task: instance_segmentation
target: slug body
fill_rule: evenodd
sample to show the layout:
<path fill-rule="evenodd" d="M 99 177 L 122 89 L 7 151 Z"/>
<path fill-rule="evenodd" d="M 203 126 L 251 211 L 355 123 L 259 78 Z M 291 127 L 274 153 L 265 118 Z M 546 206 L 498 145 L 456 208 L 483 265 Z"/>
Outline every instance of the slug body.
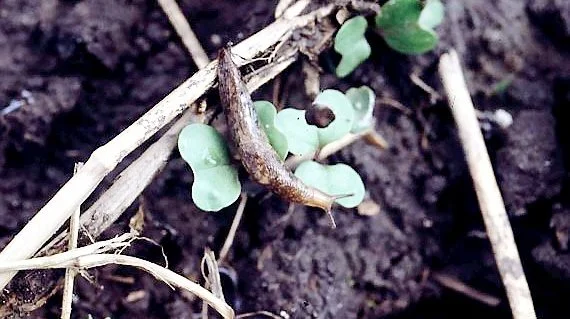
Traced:
<path fill-rule="evenodd" d="M 307 185 L 289 171 L 270 144 L 268 139 L 259 124 L 252 100 L 239 70 L 231 58 L 231 52 L 224 47 L 218 54 L 218 64 L 219 94 L 226 116 L 231 136 L 240 156 L 242 164 L 255 181 L 265 186 L 284 199 L 305 205 L 320 208 L 329 213 L 333 203 L 336 198 Z"/>

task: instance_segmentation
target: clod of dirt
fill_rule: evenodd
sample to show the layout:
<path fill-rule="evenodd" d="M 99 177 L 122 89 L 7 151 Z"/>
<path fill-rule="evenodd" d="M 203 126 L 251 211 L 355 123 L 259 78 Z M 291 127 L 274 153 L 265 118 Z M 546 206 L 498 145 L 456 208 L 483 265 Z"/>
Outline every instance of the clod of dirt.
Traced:
<path fill-rule="evenodd" d="M 498 151 L 497 158 L 497 174 L 505 201 L 510 213 L 518 215 L 525 214 L 527 205 L 541 199 L 547 199 L 559 193 L 564 176 L 564 170 L 561 151 L 559 150 L 555 133 L 555 120 L 550 111 L 523 110 L 515 117 L 514 123 L 507 131 L 507 142 L 504 148 Z"/>
<path fill-rule="evenodd" d="M 402 115 L 400 111 L 393 111 L 392 124 L 387 119 L 378 124 L 378 129 L 391 146 L 389 150 L 381 151 L 377 148 L 369 145 L 363 146 L 364 142 L 358 142 L 352 147 L 344 149 L 340 153 L 342 158 L 355 166 L 365 181 L 365 185 L 376 185 L 369 190 L 373 198 L 380 198 L 379 202 L 381 206 L 394 213 L 392 217 L 396 220 L 396 224 L 406 232 L 410 231 L 415 226 L 421 225 L 426 213 L 421 201 L 417 196 L 420 189 L 418 183 L 431 174 L 427 161 L 422 156 L 420 150 L 418 129 L 411 119 L 406 116 Z M 443 184 L 439 189 L 443 189 Z"/>
<path fill-rule="evenodd" d="M 419 297 L 420 284 L 416 281 L 422 270 L 421 257 L 414 251 L 401 233 L 389 229 L 385 217 L 377 216 L 371 220 L 365 219 L 354 220 L 349 216 L 343 216 L 338 220 L 346 226 L 342 234 L 334 233 L 326 235 L 318 231 L 309 230 L 298 239 L 276 240 L 265 246 L 248 274 L 241 274 L 246 309 L 269 309 L 276 313 L 284 310 L 293 318 L 343 318 L 376 317 L 403 309 Z M 384 228 L 379 234 L 374 227 Z"/>
<path fill-rule="evenodd" d="M 61 59 L 75 59 L 80 62 L 91 56 L 112 71 L 116 68 L 121 58 L 130 49 L 130 32 L 139 17 L 134 6 L 124 1 L 118 1 L 110 5 L 105 0 L 87 0 L 76 3 L 74 7 L 68 14 L 57 21 L 56 27 L 59 31 L 56 49 Z"/>
<path fill-rule="evenodd" d="M 56 282 L 61 287 L 63 281 L 62 276 L 64 271 L 59 269 L 57 270 L 36 270 L 19 273 L 18 276 L 21 280 L 14 281 L 6 291 L 0 296 L 0 303 L 2 306 L 0 309 L 0 317 L 5 318 L 23 318 L 28 316 L 27 312 L 40 307 L 46 302 L 48 298 L 56 292 L 52 283 Z"/>
<path fill-rule="evenodd" d="M 535 260 L 550 276 L 555 278 L 559 278 L 563 280 L 570 280 L 570 255 L 566 253 L 561 253 L 557 252 L 554 248 L 549 242 L 546 242 L 539 246 L 538 246 L 532 250 L 532 255 Z"/>
<path fill-rule="evenodd" d="M 558 40 L 560 44 L 569 43 L 570 39 L 570 3 L 566 0 L 531 0 L 528 6 L 528 10 L 532 17 L 536 19 L 537 23 L 543 30 L 546 34 L 551 36 L 554 40 Z"/>
<path fill-rule="evenodd" d="M 549 225 L 553 232 L 553 240 L 559 251 L 564 252 L 568 252 L 570 241 L 570 209 L 561 209 L 561 205 L 556 205 L 553 209 L 555 212 L 552 217 Z"/>
<path fill-rule="evenodd" d="M 70 110 L 77 102 L 81 88 L 79 80 L 75 78 L 62 78 L 56 77 L 49 81 L 44 89 L 36 91 L 23 91 L 20 98 L 14 99 L 12 103 L 21 103 L 19 108 L 5 115 L 5 123 L 8 127 L 10 142 L 19 148 L 22 143 L 30 141 L 39 144 L 44 144 L 51 130 L 51 126 L 52 122 L 58 114 Z"/>

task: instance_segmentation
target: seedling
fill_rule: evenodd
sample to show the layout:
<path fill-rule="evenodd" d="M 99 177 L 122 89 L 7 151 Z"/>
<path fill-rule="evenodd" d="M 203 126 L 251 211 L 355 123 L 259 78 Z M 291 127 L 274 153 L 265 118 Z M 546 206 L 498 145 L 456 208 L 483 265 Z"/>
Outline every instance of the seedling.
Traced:
<path fill-rule="evenodd" d="M 390 47 L 399 52 L 407 54 L 421 54 L 431 50 L 435 47 L 438 41 L 438 36 L 433 29 L 442 22 L 444 14 L 444 7 L 440 0 L 429 0 L 425 1 L 415 0 L 390 0 L 383 5 L 380 12 L 375 18 L 375 30 L 379 32 Z M 346 21 L 335 36 L 335 50 L 343 56 L 336 70 L 337 76 L 343 77 L 349 74 L 370 55 L 370 47 L 364 36 L 367 24 L 365 17 L 359 16 Z"/>
<path fill-rule="evenodd" d="M 254 104 L 260 123 L 268 138 L 271 145 L 275 150 L 281 159 L 284 160 L 289 152 L 289 145 L 286 137 L 276 126 L 276 119 L 277 113 L 276 109 L 271 102 L 265 101 L 256 101 Z"/>
<path fill-rule="evenodd" d="M 364 35 L 368 24 L 365 18 L 361 16 L 358 16 L 346 21 L 340 28 L 335 37 L 334 46 L 334 50 L 342 55 L 342 59 L 336 69 L 336 73 L 338 77 L 344 77 L 350 73 L 359 65 L 369 57 L 371 53 L 371 48 Z"/>
<path fill-rule="evenodd" d="M 375 102 L 375 94 L 368 86 L 362 86 L 358 88 L 350 88 L 346 93 L 347 98 L 349 99 L 355 111 L 355 116 L 351 130 L 352 133 L 359 133 L 364 131 L 370 128 L 374 125 L 374 118 L 372 113 L 374 108 Z"/>
<path fill-rule="evenodd" d="M 203 124 L 192 124 L 185 127 L 179 135 L 178 142 L 178 146 L 181 156 L 190 166 L 194 175 L 194 183 L 192 187 L 192 197 L 196 206 L 205 211 L 217 211 L 227 206 L 235 201 L 238 197 L 241 190 L 241 186 L 236 169 L 231 163 L 228 148 L 223 138 L 213 127 Z"/>
<path fill-rule="evenodd" d="M 342 92 L 335 90 L 325 90 L 318 95 L 313 103 L 315 107 L 327 107 L 332 111 L 335 116 L 335 120 L 326 127 L 322 128 L 308 124 L 305 119 L 305 110 L 287 109 L 280 112 L 277 116 L 277 126 L 287 137 L 291 153 L 301 156 L 313 153 L 328 144 L 344 136 L 350 131 L 354 121 L 354 107 L 350 101 Z"/>
<path fill-rule="evenodd" d="M 329 194 L 351 194 L 353 195 L 345 198 L 336 199 L 336 203 L 348 208 L 356 207 L 364 199 L 365 188 L 360 177 L 356 171 L 346 164 L 326 165 L 321 164 L 314 161 L 305 161 L 299 165 L 295 171 L 295 175 L 300 178 L 306 183 Z"/>
<path fill-rule="evenodd" d="M 322 147 L 341 138 L 350 133 L 369 128 L 373 125 L 372 110 L 375 94 L 367 87 L 348 90 L 346 95 L 336 90 L 324 90 L 316 98 L 313 104 L 317 107 L 329 107 L 335 115 L 335 119 L 325 128 L 319 128 L 306 122 L 305 111 L 288 108 L 278 112 L 269 101 L 258 101 L 254 103 L 260 125 L 265 132 L 272 146 L 281 158 L 285 159 L 288 154 L 300 155 L 313 154 Z M 191 166 L 195 179 L 192 189 L 192 197 L 196 206 L 205 211 L 217 211 L 234 203 L 241 191 L 241 185 L 237 177 L 237 166 L 231 163 L 228 147 L 222 136 L 213 127 L 203 124 L 190 124 L 179 135 L 178 146 L 183 159 Z M 298 166 L 295 173 L 303 182 L 332 196 L 347 194 L 351 195 L 336 200 L 337 203 L 345 207 L 356 207 L 364 198 L 364 185 L 358 173 L 346 164 L 326 165 L 311 161 L 305 161 Z"/>

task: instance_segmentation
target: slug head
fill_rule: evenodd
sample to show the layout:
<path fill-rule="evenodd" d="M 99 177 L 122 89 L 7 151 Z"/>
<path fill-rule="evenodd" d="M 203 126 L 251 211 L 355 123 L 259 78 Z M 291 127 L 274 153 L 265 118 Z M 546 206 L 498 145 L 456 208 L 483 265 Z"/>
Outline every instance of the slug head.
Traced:
<path fill-rule="evenodd" d="M 332 207 L 336 199 L 338 199 L 352 196 L 354 194 L 344 194 L 336 195 L 332 196 L 320 191 L 316 189 L 313 189 L 313 193 L 309 201 L 303 204 L 308 206 L 315 207 L 322 209 L 329 217 L 331 222 L 331 226 L 333 229 L 336 228 L 336 223 L 333 215 L 332 214 Z"/>

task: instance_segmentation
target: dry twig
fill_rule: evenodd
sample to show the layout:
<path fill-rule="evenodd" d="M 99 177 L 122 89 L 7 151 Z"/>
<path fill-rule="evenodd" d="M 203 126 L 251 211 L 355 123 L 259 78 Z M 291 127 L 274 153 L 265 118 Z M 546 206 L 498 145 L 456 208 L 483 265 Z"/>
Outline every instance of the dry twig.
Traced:
<path fill-rule="evenodd" d="M 135 267 L 144 270 L 160 280 L 171 286 L 186 290 L 194 294 L 206 302 L 225 318 L 230 319 L 235 318 L 233 309 L 224 301 L 216 296 L 211 292 L 186 278 L 170 270 L 145 260 L 136 257 L 113 254 L 103 254 L 97 253 L 84 255 L 76 252 L 88 246 L 77 249 L 47 257 L 42 257 L 0 265 L 0 271 L 6 271 L 36 269 L 40 268 L 45 269 L 76 267 L 82 269 L 86 269 L 111 264 L 123 265 Z M 42 258 L 41 262 L 35 261 Z M 91 246 L 98 244 L 98 243 L 90 245 Z"/>
<path fill-rule="evenodd" d="M 268 317 L 268 318 L 279 319 L 283 319 L 284 317 L 276 315 L 268 311 L 262 310 L 263 311 L 259 311 L 253 312 L 240 314 L 236 316 L 236 319 L 248 318 L 262 315 Z"/>
<path fill-rule="evenodd" d="M 163 168 L 167 161 L 169 156 L 176 144 L 178 134 L 187 123 L 193 121 L 201 122 L 201 117 L 189 110 L 156 142 L 149 147 L 141 156 L 127 167 L 111 187 L 105 192 L 101 196 L 94 204 L 81 215 L 81 223 L 84 227 L 86 232 L 95 237 L 99 236 L 102 232 L 115 222 L 121 215 L 134 201 L 151 181 L 158 171 Z M 42 252 L 57 250 L 65 240 L 67 234 L 65 232 L 59 235 L 44 248 Z"/>
<path fill-rule="evenodd" d="M 447 54 L 445 54 L 440 58 L 439 70 L 450 105 L 453 116 L 457 124 L 459 134 L 473 181 L 483 218 L 491 243 L 497 264 L 507 295 L 514 319 L 531 319 L 536 317 L 530 292 L 521 263 L 519 255 L 500 191 L 498 187 L 472 102 L 466 85 L 457 53 L 453 50 Z"/>
<path fill-rule="evenodd" d="M 286 19 L 290 19 L 297 16 L 301 14 L 306 7 L 310 4 L 311 0 L 296 0 L 296 2 L 284 9 L 284 10 L 281 17 Z"/>
<path fill-rule="evenodd" d="M 441 99 L 441 97 L 438 92 L 422 80 L 417 74 L 413 73 L 409 75 L 412 82 L 423 90 L 430 95 L 430 103 L 434 105 L 437 101 Z"/>
<path fill-rule="evenodd" d="M 134 234 L 127 233 L 120 236 L 107 240 L 97 242 L 93 244 L 70 250 L 54 255 L 22 260 L 7 261 L 0 264 L 0 273 L 3 273 L 27 269 L 47 269 L 54 268 L 54 265 L 61 265 L 76 258 L 94 254 L 101 254 L 110 251 L 126 247 L 130 245 L 130 241 L 134 238 Z M 57 268 L 66 268 L 63 266 L 58 266 Z"/>
<path fill-rule="evenodd" d="M 201 261 L 201 269 L 202 275 L 205 280 L 205 287 L 209 289 L 216 297 L 225 302 L 219 269 L 214 252 L 210 249 L 206 247 L 203 257 Z M 202 312 L 202 318 L 208 318 L 208 308 L 207 303 L 203 303 Z"/>
<path fill-rule="evenodd" d="M 226 257 L 233 243 L 235 236 L 236 232 L 244 212 L 247 201 L 247 194 L 242 192 L 240 202 L 233 220 L 230 229 L 222 247 L 219 254 L 218 263 L 222 263 Z"/>
<path fill-rule="evenodd" d="M 457 279 L 445 274 L 441 273 L 432 273 L 431 277 L 441 285 L 457 292 L 465 295 L 473 299 L 481 302 L 489 306 L 495 307 L 500 304 L 500 299 L 496 297 L 480 291 L 474 288 L 469 286 L 462 282 Z"/>
<path fill-rule="evenodd" d="M 384 97 L 384 98 L 377 99 L 379 104 L 384 104 L 392 107 L 401 111 L 406 115 L 411 115 L 412 111 L 400 102 L 394 99 L 388 97 Z"/>
<path fill-rule="evenodd" d="M 75 268 L 68 268 L 65 273 L 63 294 L 62 301 L 62 308 L 61 319 L 68 319 L 71 317 L 71 313 L 73 294 L 74 281 L 77 271 Z M 71 250 L 77 248 L 79 234 L 80 222 L 80 210 L 79 206 L 70 219 L 68 249 Z M 76 163 L 74 169 L 74 174 L 82 167 L 83 163 Z"/>
<path fill-rule="evenodd" d="M 377 133 L 372 128 L 358 133 L 350 133 L 339 139 L 324 146 L 317 154 L 309 153 L 302 156 L 292 156 L 285 161 L 286 166 L 291 169 L 297 167 L 302 162 L 313 158 L 317 155 L 317 160 L 321 161 L 340 150 L 349 145 L 362 138 L 366 138 L 367 142 L 373 145 L 384 149 L 389 146 L 382 136 Z"/>
<path fill-rule="evenodd" d="M 168 17 L 170 22 L 173 26 L 180 37 L 186 48 L 192 57 L 193 60 L 198 67 L 200 69 L 206 66 L 210 61 L 206 53 L 192 29 L 189 23 L 183 14 L 180 8 L 177 4 L 175 0 L 158 0 L 158 2 L 165 13 Z"/>
<path fill-rule="evenodd" d="M 277 3 L 274 15 L 276 19 L 281 17 L 286 10 L 296 1 L 294 0 L 279 0 L 278 5 Z"/>

